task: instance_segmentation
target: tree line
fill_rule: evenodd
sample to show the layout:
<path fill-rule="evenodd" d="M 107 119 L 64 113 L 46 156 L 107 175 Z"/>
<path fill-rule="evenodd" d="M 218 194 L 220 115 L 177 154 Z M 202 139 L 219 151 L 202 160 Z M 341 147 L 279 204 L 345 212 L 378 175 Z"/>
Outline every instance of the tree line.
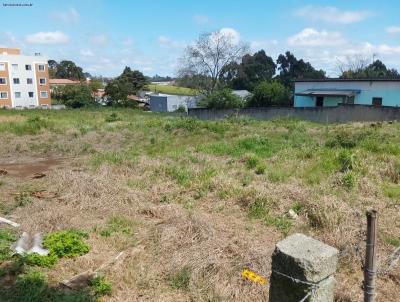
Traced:
<path fill-rule="evenodd" d="M 311 63 L 297 58 L 289 51 L 279 55 L 276 61 L 263 50 L 258 51 L 253 54 L 249 54 L 247 44 L 236 42 L 234 37 L 218 32 L 213 33 L 202 34 L 196 42 L 186 48 L 184 54 L 180 60 L 178 83 L 184 86 L 198 89 L 205 97 L 202 102 L 204 106 L 212 108 L 232 108 L 245 106 L 256 107 L 264 107 L 273 105 L 282 106 L 289 106 L 293 99 L 294 81 L 298 79 L 326 79 L 326 71 L 314 68 Z M 361 56 L 347 57 L 344 62 L 338 61 L 338 66 L 340 73 L 339 77 L 359 79 L 366 78 L 400 78 L 399 73 L 394 69 L 388 69 L 385 64 L 378 60 L 371 62 Z M 247 90 L 252 93 L 251 97 L 244 101 L 232 94 L 229 90 Z"/>

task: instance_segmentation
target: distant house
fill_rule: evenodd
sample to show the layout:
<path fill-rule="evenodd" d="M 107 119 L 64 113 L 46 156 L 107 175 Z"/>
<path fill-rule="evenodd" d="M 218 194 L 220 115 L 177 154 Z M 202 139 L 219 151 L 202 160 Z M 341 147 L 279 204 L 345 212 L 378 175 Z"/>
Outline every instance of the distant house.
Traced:
<path fill-rule="evenodd" d="M 151 94 L 149 99 L 150 111 L 157 112 L 171 112 L 175 111 L 180 107 L 184 107 L 186 111 L 189 108 L 197 108 L 197 102 L 199 98 L 195 96 L 176 95 L 160 94 Z"/>
<path fill-rule="evenodd" d="M 233 90 L 232 93 L 237 96 L 241 97 L 243 99 L 247 98 L 248 96 L 252 95 L 249 91 L 245 90 Z"/>
<path fill-rule="evenodd" d="M 354 104 L 380 106 L 390 106 L 395 107 L 400 106 L 400 79 L 344 79 L 330 78 L 332 79 L 310 80 L 299 80 L 295 81 L 295 88 L 294 107 L 324 107 L 337 106 L 340 104 Z"/>

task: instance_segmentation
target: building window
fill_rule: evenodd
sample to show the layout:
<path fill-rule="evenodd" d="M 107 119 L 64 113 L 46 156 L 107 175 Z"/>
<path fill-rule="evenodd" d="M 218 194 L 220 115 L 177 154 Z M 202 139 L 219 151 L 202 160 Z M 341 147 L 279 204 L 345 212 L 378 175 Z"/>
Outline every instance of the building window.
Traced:
<path fill-rule="evenodd" d="M 323 107 L 324 99 L 324 97 L 317 97 L 316 100 L 316 106 L 319 107 Z"/>
<path fill-rule="evenodd" d="M 34 96 L 34 92 L 28 92 L 28 94 L 29 98 L 33 98 Z"/>
<path fill-rule="evenodd" d="M 378 107 L 382 106 L 382 98 L 378 97 L 374 97 L 372 100 L 372 104 L 373 106 Z"/>
<path fill-rule="evenodd" d="M 20 79 L 18 78 L 13 78 L 13 83 L 16 84 L 20 84 Z"/>
<path fill-rule="evenodd" d="M 31 78 L 27 78 L 27 84 L 33 84 L 33 79 Z"/>
<path fill-rule="evenodd" d="M 0 85 L 6 85 L 7 83 L 6 78 L 4 77 L 0 77 Z"/>
<path fill-rule="evenodd" d="M 14 71 L 18 71 L 18 64 L 12 64 L 12 70 Z"/>
<path fill-rule="evenodd" d="M 41 71 L 45 71 L 45 65 L 44 64 L 40 64 L 39 66 L 38 64 L 38 70 Z"/>
<path fill-rule="evenodd" d="M 0 92 L 0 99 L 8 99 L 8 92 Z"/>
<path fill-rule="evenodd" d="M 40 85 L 45 85 L 46 83 L 46 79 L 44 78 L 40 78 L 39 81 Z"/>
<path fill-rule="evenodd" d="M 0 71 L 5 71 L 5 63 L 0 63 Z"/>
<path fill-rule="evenodd" d="M 32 66 L 30 65 L 25 65 L 25 70 L 29 71 L 32 70 Z"/>
<path fill-rule="evenodd" d="M 48 98 L 48 94 L 47 91 L 41 91 L 40 93 L 40 97 L 43 98 Z"/>
<path fill-rule="evenodd" d="M 15 92 L 15 98 L 20 98 L 21 96 L 21 92 Z"/>

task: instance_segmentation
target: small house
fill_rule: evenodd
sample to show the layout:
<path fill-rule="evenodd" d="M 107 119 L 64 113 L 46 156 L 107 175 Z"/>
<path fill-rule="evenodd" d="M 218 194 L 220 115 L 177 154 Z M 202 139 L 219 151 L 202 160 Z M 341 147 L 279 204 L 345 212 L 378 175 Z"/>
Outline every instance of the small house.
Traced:
<path fill-rule="evenodd" d="M 400 79 L 349 79 L 329 78 L 331 79 L 307 80 L 295 80 L 295 86 L 294 107 L 326 107 L 337 106 L 341 104 L 372 105 L 375 106 L 390 106 L 395 107 L 400 106 Z"/>
<path fill-rule="evenodd" d="M 150 111 L 155 112 L 173 112 L 177 110 L 181 107 L 185 108 L 186 111 L 189 108 L 196 108 L 197 106 L 198 97 L 194 96 L 179 95 L 157 94 L 151 94 L 149 99 Z"/>

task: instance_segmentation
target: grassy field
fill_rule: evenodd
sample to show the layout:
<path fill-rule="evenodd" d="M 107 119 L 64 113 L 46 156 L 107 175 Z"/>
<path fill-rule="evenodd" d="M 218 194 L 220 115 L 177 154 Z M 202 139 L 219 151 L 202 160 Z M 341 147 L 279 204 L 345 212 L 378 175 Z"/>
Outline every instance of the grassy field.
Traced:
<path fill-rule="evenodd" d="M 267 277 L 270 273 L 270 259 L 276 242 L 293 233 L 302 232 L 342 250 L 337 276 L 336 301 L 362 301 L 361 283 L 363 278 L 360 256 L 353 250 L 365 237 L 365 210 L 375 208 L 379 214 L 378 258 L 380 267 L 386 268 L 385 260 L 400 243 L 400 123 L 328 125 L 292 120 L 258 121 L 246 119 L 233 119 L 211 122 L 130 110 L 97 109 L 93 110 L 37 111 L 0 111 L 0 192 L 0 215 L 16 221 L 22 225 L 18 232 L 0 225 L 0 295 L 4 301 L 21 301 L 22 297 L 30 297 L 30 301 L 124 301 L 267 301 L 268 288 L 242 280 L 240 273 L 245 266 Z M 12 259 L 7 247 L 22 231 L 45 233 L 49 249 L 62 236 L 67 236 L 63 242 L 78 242 L 79 249 L 72 256 L 55 249 L 52 259 Z M 83 289 L 66 292 L 58 286 L 59 282 L 82 272 L 95 269 L 115 258 L 122 251 L 123 256 Z M 386 275 L 379 275 L 377 302 L 396 301 L 400 280 L 400 268 L 396 267 Z M 287 214 L 291 208 L 300 216 L 293 220 Z M 365 246 L 360 244 L 360 253 L 364 256 Z"/>
<path fill-rule="evenodd" d="M 150 84 L 146 86 L 146 87 L 148 91 L 157 92 L 166 94 L 179 95 L 186 95 L 193 96 L 199 94 L 196 90 L 189 88 L 182 87 L 169 85 L 164 85 Z"/>

